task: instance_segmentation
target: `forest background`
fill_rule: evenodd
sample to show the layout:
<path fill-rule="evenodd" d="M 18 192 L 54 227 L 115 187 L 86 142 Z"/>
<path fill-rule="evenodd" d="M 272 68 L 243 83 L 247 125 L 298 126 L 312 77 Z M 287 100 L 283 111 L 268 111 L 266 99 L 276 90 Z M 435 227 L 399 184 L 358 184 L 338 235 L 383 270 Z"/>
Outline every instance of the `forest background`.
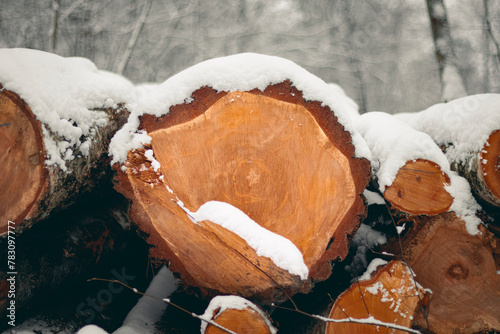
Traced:
<path fill-rule="evenodd" d="M 76 56 L 89 58 L 101 69 L 121 73 L 135 83 L 153 82 L 160 83 L 186 68 L 207 59 L 243 52 L 255 52 L 290 59 L 326 81 L 338 83 L 360 105 L 360 111 L 410 112 L 420 110 L 441 101 L 441 87 L 438 65 L 426 0 L 275 0 L 54 0 L 0 0 L 0 48 L 24 47 L 53 52 L 62 56 Z M 500 39 L 500 2 L 494 1 L 447 0 L 444 4 L 451 34 L 454 57 L 450 61 L 454 63 L 462 76 L 468 94 L 492 92 L 500 93 L 499 56 L 497 39 Z"/>

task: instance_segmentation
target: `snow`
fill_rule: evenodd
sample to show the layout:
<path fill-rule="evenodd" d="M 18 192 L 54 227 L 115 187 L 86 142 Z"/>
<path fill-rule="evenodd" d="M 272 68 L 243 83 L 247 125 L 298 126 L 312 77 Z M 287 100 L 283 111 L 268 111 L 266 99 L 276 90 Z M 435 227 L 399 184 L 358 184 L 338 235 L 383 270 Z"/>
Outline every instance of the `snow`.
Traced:
<path fill-rule="evenodd" d="M 146 295 L 141 297 L 138 302 L 130 312 L 125 319 L 122 326 L 113 333 L 116 334 L 132 334 L 153 333 L 155 328 L 155 323 L 159 321 L 168 305 L 168 304 L 161 299 L 169 297 L 177 288 L 177 282 L 170 270 L 163 266 L 153 279 L 145 293 Z M 152 296 L 159 298 L 159 300 L 149 297 Z"/>
<path fill-rule="evenodd" d="M 236 234 L 242 238 L 256 251 L 257 255 L 269 258 L 279 267 L 286 270 L 292 274 L 297 275 L 303 280 L 307 279 L 309 272 L 307 267 L 304 262 L 302 253 L 290 240 L 278 234 L 271 232 L 254 221 L 243 212 L 230 204 L 224 202 L 214 201 L 209 201 L 204 204 L 195 212 L 191 212 L 179 201 L 178 203 L 188 215 L 193 222 L 196 223 L 208 220 L 225 228 Z"/>
<path fill-rule="evenodd" d="M 391 186 L 395 178 L 398 171 L 409 161 L 416 159 L 424 159 L 432 161 L 438 164 L 445 173 L 450 170 L 449 163 L 445 156 L 429 135 L 416 130 L 404 122 L 395 118 L 391 115 L 383 112 L 370 112 L 359 116 L 356 120 L 356 126 L 368 145 L 371 151 L 371 165 L 378 182 L 380 192 L 383 193 L 387 187 Z"/>
<path fill-rule="evenodd" d="M 430 121 L 424 125 L 412 127 L 408 124 L 420 124 L 415 114 L 396 117 L 383 112 L 368 112 L 354 119 L 357 130 L 361 133 L 371 151 L 371 165 L 373 173 L 377 179 L 380 192 L 383 193 L 387 187 L 391 186 L 399 170 L 409 161 L 417 159 L 423 159 L 435 162 L 450 179 L 450 184 L 445 186 L 445 190 L 454 198 L 449 211 L 453 211 L 465 221 L 468 232 L 473 235 L 479 233 L 478 226 L 482 221 L 475 215 L 477 211 L 481 209 L 473 197 L 468 182 L 451 169 L 448 154 L 445 155 L 437 145 L 443 143 L 436 141 L 436 137 L 450 129 L 440 130 L 446 127 L 447 122 L 438 116 L 440 121 L 436 123 Z M 467 135 L 468 131 L 465 128 L 461 130 Z M 432 134 L 423 131 L 431 129 Z M 500 113 L 497 112 L 499 121 L 500 129 Z M 500 102 L 500 98 L 494 101 Z"/>
<path fill-rule="evenodd" d="M 88 156 L 91 140 L 98 128 L 107 124 L 106 112 L 93 109 L 116 107 L 118 103 L 125 103 L 129 101 L 129 94 L 133 87 L 132 83 L 122 77 L 112 73 L 98 70 L 91 61 L 83 58 L 64 58 L 57 55 L 36 50 L 22 49 L 0 49 L 0 82 L 4 88 L 15 92 L 28 104 L 36 118 L 43 123 L 42 129 L 44 144 L 46 151 L 46 166 L 57 166 L 66 171 L 66 163 L 78 155 Z M 53 133 L 58 137 L 57 141 L 49 133 Z"/>
<path fill-rule="evenodd" d="M 373 229 L 368 225 L 362 223 L 354 236 L 352 240 L 352 247 L 356 247 L 356 252 L 350 265 L 346 266 L 346 270 L 350 272 L 352 276 L 356 276 L 366 268 L 368 264 L 367 253 L 369 249 L 387 242 L 386 236 L 380 232 Z"/>
<path fill-rule="evenodd" d="M 269 84 L 276 84 L 289 79 L 296 88 L 302 92 L 305 99 L 320 101 L 334 111 L 336 116 L 345 129 L 350 132 L 355 149 L 356 156 L 368 158 L 370 153 L 362 138 L 352 125 L 352 102 L 349 102 L 347 97 L 334 88 L 291 61 L 277 57 L 250 53 L 245 53 L 230 56 L 212 59 L 193 66 L 175 75 L 134 103 L 131 114 L 127 123 L 112 139 L 109 152 L 112 157 L 112 164 L 119 162 L 124 164 L 129 150 L 142 148 L 144 144 L 150 143 L 151 139 L 145 131 L 138 131 L 140 115 L 150 114 L 158 117 L 169 113 L 171 106 L 191 101 L 191 94 L 196 90 L 204 86 L 211 87 L 218 91 L 248 91 L 254 89 L 264 90 Z"/>
<path fill-rule="evenodd" d="M 161 166 L 161 165 L 154 157 L 154 153 L 152 149 L 148 149 L 150 150 L 146 150 L 144 154 L 147 159 L 151 162 L 151 166 L 152 166 L 155 172 L 157 172 Z"/>
<path fill-rule="evenodd" d="M 109 334 L 108 332 L 104 330 L 100 327 L 90 324 L 92 325 L 87 325 L 79 330 L 77 333 L 78 334 Z"/>
<path fill-rule="evenodd" d="M 272 325 L 265 314 L 256 305 L 245 299 L 241 297 L 232 295 L 230 296 L 217 296 L 213 298 L 204 313 L 201 317 L 206 320 L 210 320 L 225 311 L 227 309 L 235 309 L 237 310 L 250 309 L 259 314 L 265 321 L 269 328 L 271 333 L 275 334 L 278 331 Z M 204 334 L 208 325 L 206 321 L 202 321 L 201 324 L 200 333 Z M 214 312 L 218 314 L 214 317 Z"/>
<path fill-rule="evenodd" d="M 138 303 L 134 306 L 125 319 L 122 326 L 115 331 L 114 334 L 132 334 L 155 333 L 155 325 L 160 319 L 168 305 L 163 299 L 169 297 L 177 288 L 177 282 L 170 270 L 163 266 L 153 279 L 150 284 L 144 295 L 139 299 Z M 92 325 L 87 325 L 79 330 L 76 334 L 109 334 L 98 326 Z M 133 289 L 137 294 L 137 289 Z M 152 298 L 152 296 L 157 298 Z"/>
<path fill-rule="evenodd" d="M 500 114 L 498 111 L 500 104 L 500 94 L 477 94 L 453 100 L 447 103 L 442 103 L 434 105 L 425 110 L 415 113 L 397 114 L 396 117 L 418 130 L 429 134 L 438 145 L 448 146 L 446 152 L 446 156 L 450 163 L 464 163 L 471 154 L 476 154 L 481 151 L 491 133 L 496 130 L 500 129 Z"/>
<path fill-rule="evenodd" d="M 372 274 L 376 271 L 379 266 L 384 266 L 389 262 L 380 258 L 374 258 L 369 264 L 367 269 L 363 275 L 358 278 L 359 281 L 364 281 L 369 280 L 372 276 Z"/>
<path fill-rule="evenodd" d="M 385 201 L 383 197 L 378 193 L 365 189 L 363 193 L 367 201 L 367 205 L 385 205 Z"/>

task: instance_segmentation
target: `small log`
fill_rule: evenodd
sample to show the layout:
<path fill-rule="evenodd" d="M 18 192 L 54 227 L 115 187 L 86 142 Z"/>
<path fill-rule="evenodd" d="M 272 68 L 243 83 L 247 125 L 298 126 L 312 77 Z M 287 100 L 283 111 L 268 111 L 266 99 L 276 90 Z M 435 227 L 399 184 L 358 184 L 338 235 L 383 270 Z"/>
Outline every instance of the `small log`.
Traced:
<path fill-rule="evenodd" d="M 350 288 L 339 296 L 331 309 L 328 317 L 332 319 L 366 319 L 370 317 L 385 323 L 398 325 L 408 328 L 412 327 L 413 319 L 430 296 L 424 289 L 416 284 L 410 269 L 403 263 L 399 261 L 391 261 L 390 263 L 378 270 L 374 276 L 367 280 L 356 281 Z M 343 323 L 327 322 L 325 333 L 331 334 L 336 333 L 380 333 L 380 327 L 376 324 L 363 324 L 357 323 L 353 322 Z M 405 333 L 404 331 L 393 329 L 384 329 L 384 332 L 397 333 Z"/>
<path fill-rule="evenodd" d="M 400 168 L 392 184 L 385 189 L 384 194 L 384 198 L 391 203 L 392 207 L 400 211 L 416 215 L 423 214 L 430 215 L 448 211 L 453 203 L 453 198 L 444 187 L 450 185 L 450 179 L 448 175 L 443 172 L 439 165 L 431 161 L 424 159 L 416 159 L 418 160 L 408 161 L 404 166 Z"/>
<path fill-rule="evenodd" d="M 256 305 L 243 298 L 236 296 L 218 296 L 212 299 L 202 318 L 212 321 L 225 328 L 239 334 L 274 334 L 278 331 L 273 327 L 271 322 L 264 312 Z M 200 332 L 202 334 L 223 334 L 228 332 L 218 328 L 212 324 L 202 321 Z"/>
<path fill-rule="evenodd" d="M 500 330 L 500 277 L 499 273 L 500 265 L 500 240 L 491 233 L 483 226 L 479 227 L 480 232 L 475 235 L 470 235 L 465 226 L 465 222 L 461 220 L 453 213 L 445 213 L 429 218 L 421 218 L 416 220 L 416 228 L 407 232 L 402 241 L 402 248 L 404 252 L 402 257 L 415 273 L 415 278 L 418 283 L 432 291 L 432 297 L 428 310 L 427 319 L 421 314 L 414 318 L 415 325 L 429 330 L 436 333 L 473 333 L 483 331 Z M 387 247 L 389 252 L 397 253 L 400 248 L 399 242 L 396 240 Z"/>
<path fill-rule="evenodd" d="M 354 233 L 365 210 L 361 195 L 369 179 L 368 160 L 355 158 L 353 140 L 327 104 L 306 99 L 297 84 L 286 80 L 280 83 L 269 85 L 263 90 L 255 89 L 228 91 L 219 91 L 205 86 L 188 93 L 191 101 L 171 106 L 168 99 L 158 101 L 159 91 L 152 92 L 150 104 L 168 106 L 162 117 L 145 112 L 141 117 L 139 129 L 145 131 L 152 140 L 144 149 L 129 150 L 125 163 L 114 165 L 118 173 L 116 189 L 132 201 L 131 217 L 149 237 L 148 242 L 155 246 L 151 252 L 154 257 L 168 261 L 172 270 L 181 273 L 184 282 L 201 288 L 202 292 L 212 294 L 232 294 L 255 298 L 265 303 L 283 300 L 297 292 L 310 290 L 312 281 L 325 280 L 331 273 L 329 261 L 346 256 L 348 251 L 347 235 Z M 210 215 L 223 213 L 238 214 L 238 219 L 201 217 L 201 212 L 211 207 Z M 193 70 L 189 70 L 189 77 L 177 76 L 160 87 L 179 87 L 175 80 L 192 80 Z M 298 254 L 298 260 L 276 260 L 273 256 L 283 251 L 289 255 Z M 286 243 L 286 247 L 265 253 L 279 242 L 270 241 L 264 234 Z M 219 71 L 231 67 L 229 58 Z M 245 235 L 246 227 L 251 225 L 253 230 Z"/>
<path fill-rule="evenodd" d="M 450 178 L 451 174 L 449 163 L 444 155 L 429 135 L 416 130 L 402 121 L 386 113 L 380 112 L 369 112 L 355 118 L 356 126 L 366 141 L 372 153 L 372 159 L 373 179 L 386 200 L 397 210 L 410 214 L 419 215 L 424 214 L 429 215 L 449 211 L 454 199 L 445 186 L 449 186 L 451 182 Z"/>
<path fill-rule="evenodd" d="M 109 177 L 110 173 L 107 151 L 109 142 L 114 133 L 125 123 L 128 112 L 118 103 L 126 101 L 126 92 L 133 87 L 127 80 L 111 74 L 98 71 L 91 62 L 83 59 L 65 58 L 39 51 L 18 49 L 6 49 L 0 51 L 2 62 L 0 66 L 0 148 L 0 188 L 4 190 L 0 195 L 0 234 L 6 233 L 9 220 L 14 222 L 18 233 L 53 213 L 74 203 L 78 196 L 98 186 L 104 176 Z"/>
<path fill-rule="evenodd" d="M 468 180 L 475 194 L 490 205 L 500 206 L 500 114 L 498 110 L 500 103 L 500 94 L 479 94 L 457 99 L 446 103 L 436 104 L 425 110 L 415 113 L 395 115 L 401 120 L 418 130 L 428 133 L 432 138 L 444 151 L 453 169 Z"/>

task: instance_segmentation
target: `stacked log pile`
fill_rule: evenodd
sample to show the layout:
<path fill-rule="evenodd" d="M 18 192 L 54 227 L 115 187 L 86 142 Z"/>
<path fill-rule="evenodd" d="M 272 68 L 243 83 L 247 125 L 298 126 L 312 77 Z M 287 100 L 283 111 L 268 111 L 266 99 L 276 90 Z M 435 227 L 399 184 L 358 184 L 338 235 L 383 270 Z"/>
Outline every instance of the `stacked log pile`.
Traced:
<path fill-rule="evenodd" d="M 468 97 L 410 115 L 394 116 L 376 111 L 359 116 L 353 102 L 340 91 L 291 62 L 275 57 L 245 54 L 211 60 L 188 69 L 157 86 L 143 91 L 144 97 L 132 101 L 134 86 L 124 79 L 98 70 L 86 60 L 64 58 L 29 50 L 0 50 L 10 68 L 0 65 L 0 154 L 3 171 L 0 184 L 11 192 L 0 197 L 2 244 L 9 242 L 9 224 L 15 224 L 18 240 L 49 225 L 56 211 L 72 212 L 84 193 L 97 194 L 99 186 L 114 177 L 114 189 L 130 202 L 129 218 L 150 245 L 150 256 L 177 274 L 183 286 L 203 300 L 214 297 L 202 318 L 202 332 L 275 333 L 281 327 L 272 321 L 273 311 L 286 301 L 293 303 L 296 293 L 307 294 L 332 275 L 332 264 L 348 266 L 349 244 L 362 222 L 364 231 L 377 228 L 379 217 L 366 214 L 374 191 L 380 193 L 379 206 L 390 215 L 379 257 L 391 261 L 374 260 L 372 271 L 359 278 L 320 315 L 309 315 L 322 325 L 315 330 L 324 333 L 410 332 L 467 333 L 500 329 L 500 241 L 497 234 L 500 185 L 500 119 L 494 111 L 500 100 L 495 94 Z M 77 222 L 61 238 L 85 234 L 84 242 L 70 247 L 81 249 L 88 268 L 104 253 L 113 253 L 113 243 L 121 232 L 116 218 L 120 213 L 99 212 L 96 220 Z M 44 67 L 43 75 L 19 77 L 17 68 Z M 6 313 L 8 286 L 5 272 L 1 292 L 0 314 Z M 49 284 L 32 282 L 33 291 L 56 288 L 57 282 Z M 62 251 L 53 267 L 64 267 L 68 251 Z M 25 265 L 31 279 L 46 272 Z M 29 257 L 47 257 L 43 244 L 37 243 L 41 253 L 31 252 Z M 26 288 L 26 297 L 18 307 L 29 303 L 32 291 Z M 442 117 L 452 120 L 453 126 L 441 125 Z M 304 314 L 296 304 L 290 314 Z M 488 126 L 477 125 L 471 119 L 480 119 Z M 458 110 L 458 118 L 446 113 Z M 56 86 L 42 85 L 46 82 L 57 82 Z"/>

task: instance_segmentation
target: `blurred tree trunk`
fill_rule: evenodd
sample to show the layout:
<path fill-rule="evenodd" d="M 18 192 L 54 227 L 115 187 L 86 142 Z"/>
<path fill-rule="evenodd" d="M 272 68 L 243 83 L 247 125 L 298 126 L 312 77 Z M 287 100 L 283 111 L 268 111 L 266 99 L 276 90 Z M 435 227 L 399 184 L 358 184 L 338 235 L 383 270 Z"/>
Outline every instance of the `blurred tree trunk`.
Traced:
<path fill-rule="evenodd" d="M 455 57 L 451 35 L 448 21 L 446 8 L 443 0 L 426 0 L 431 26 L 439 69 L 442 91 L 442 101 L 446 102 L 467 95 L 463 80 L 457 67 L 454 61 Z"/>
<path fill-rule="evenodd" d="M 149 13 L 152 4 L 152 0 L 146 0 L 144 2 L 142 11 L 140 16 L 137 21 L 129 41 L 126 49 L 118 65 L 117 73 L 123 75 L 126 67 L 130 59 L 132 52 L 136 45 L 141 31 L 144 25 Z"/>

